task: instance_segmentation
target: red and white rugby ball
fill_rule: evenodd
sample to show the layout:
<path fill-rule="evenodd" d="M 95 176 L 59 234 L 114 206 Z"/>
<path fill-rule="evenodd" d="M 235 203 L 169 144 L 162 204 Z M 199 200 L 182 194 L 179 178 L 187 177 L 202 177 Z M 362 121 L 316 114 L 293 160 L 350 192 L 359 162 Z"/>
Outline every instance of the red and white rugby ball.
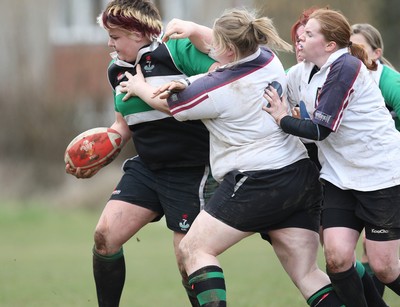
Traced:
<path fill-rule="evenodd" d="M 95 169 L 106 165 L 112 162 L 119 154 L 123 146 L 123 138 L 116 130 L 105 127 L 99 127 L 90 129 L 80 134 L 72 140 L 66 149 L 64 157 L 65 164 L 69 163 L 72 169 L 80 168 L 83 170 Z"/>

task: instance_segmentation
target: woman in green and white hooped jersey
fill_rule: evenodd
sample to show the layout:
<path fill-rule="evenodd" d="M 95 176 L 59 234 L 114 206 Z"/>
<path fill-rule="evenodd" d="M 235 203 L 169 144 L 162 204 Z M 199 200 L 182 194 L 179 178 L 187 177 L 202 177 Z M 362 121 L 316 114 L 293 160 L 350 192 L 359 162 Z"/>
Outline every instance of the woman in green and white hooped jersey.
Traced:
<path fill-rule="evenodd" d="M 165 43 L 161 42 L 162 24 L 160 15 L 154 4 L 148 0 L 111 0 L 98 19 L 99 24 L 109 33 L 108 46 L 114 49 L 108 69 L 108 78 L 114 94 L 115 122 L 110 126 L 122 135 L 126 143 L 132 138 L 138 155 L 126 161 L 123 166 L 124 173 L 106 205 L 95 229 L 93 255 L 93 269 L 99 306 L 118 306 L 124 285 L 126 268 L 122 246 L 142 228 L 149 223 L 159 221 L 164 215 L 167 226 L 173 232 L 173 242 L 175 250 L 190 227 L 216 185 L 211 175 L 209 165 L 209 133 L 201 121 L 179 122 L 170 115 L 150 107 L 151 99 L 147 97 L 125 95 L 121 90 L 121 84 L 136 75 L 136 67 L 139 65 L 148 83 L 157 86 L 175 79 L 179 79 L 213 70 L 216 63 L 204 53 L 195 48 L 189 39 L 171 40 Z M 177 261 L 182 280 L 192 306 L 198 306 L 198 302 L 187 282 L 187 276 L 178 256 Z M 72 170 L 67 164 L 66 171 L 79 178 L 89 178 L 99 171 L 90 171 Z M 161 253 L 156 246 L 154 252 Z"/>

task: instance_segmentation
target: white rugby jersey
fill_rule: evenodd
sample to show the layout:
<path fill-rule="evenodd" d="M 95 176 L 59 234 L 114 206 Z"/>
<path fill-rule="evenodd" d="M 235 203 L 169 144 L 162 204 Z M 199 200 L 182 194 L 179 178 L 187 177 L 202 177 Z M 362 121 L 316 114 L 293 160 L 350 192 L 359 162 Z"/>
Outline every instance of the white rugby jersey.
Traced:
<path fill-rule="evenodd" d="M 352 189 L 362 191 L 371 191 L 386 188 L 400 184 L 400 133 L 396 130 L 379 88 L 362 62 L 348 53 L 347 48 L 343 48 L 333 53 L 317 73 L 310 77 L 314 64 L 303 62 L 291 68 L 288 73 L 288 98 L 292 106 L 304 101 L 313 122 L 328 127 L 333 131 L 325 140 L 317 142 L 319 150 L 319 157 L 322 167 L 320 177 L 343 189 Z"/>
<path fill-rule="evenodd" d="M 286 79 L 283 67 L 279 59 L 269 49 L 261 48 L 255 53 L 233 64 L 228 65 L 193 81 L 190 86 L 180 93 L 172 95 L 168 100 L 171 112 L 179 121 L 201 119 L 210 132 L 210 161 L 213 175 L 217 181 L 221 181 L 226 173 L 232 170 L 249 171 L 275 169 L 284 167 L 308 156 L 305 148 L 299 138 L 284 133 L 269 114 L 262 110 L 264 89 L 267 85 L 273 81 L 279 82 L 284 90 L 286 89 Z"/>

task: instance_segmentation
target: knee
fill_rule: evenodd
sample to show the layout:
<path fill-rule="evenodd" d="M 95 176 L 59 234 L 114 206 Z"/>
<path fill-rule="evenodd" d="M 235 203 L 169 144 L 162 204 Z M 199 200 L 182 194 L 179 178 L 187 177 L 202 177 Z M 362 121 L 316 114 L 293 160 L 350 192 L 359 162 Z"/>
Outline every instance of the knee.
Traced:
<path fill-rule="evenodd" d="M 393 263 L 388 262 L 383 259 L 379 259 L 379 261 L 376 261 L 376 259 L 369 259 L 369 263 L 371 268 L 379 280 L 384 283 L 389 283 L 398 277 L 400 273 L 399 262 Z"/>
<path fill-rule="evenodd" d="M 335 273 L 342 272 L 349 269 L 354 262 L 354 250 L 350 251 L 345 251 L 337 249 L 325 249 L 325 253 L 326 267 L 327 271 L 331 273 Z"/>
<path fill-rule="evenodd" d="M 117 246 L 113 247 L 112 243 L 109 238 L 110 238 L 109 234 L 105 228 L 100 226 L 97 226 L 94 233 L 94 248 L 97 253 L 104 256 L 114 254 L 120 250 L 122 246 Z"/>

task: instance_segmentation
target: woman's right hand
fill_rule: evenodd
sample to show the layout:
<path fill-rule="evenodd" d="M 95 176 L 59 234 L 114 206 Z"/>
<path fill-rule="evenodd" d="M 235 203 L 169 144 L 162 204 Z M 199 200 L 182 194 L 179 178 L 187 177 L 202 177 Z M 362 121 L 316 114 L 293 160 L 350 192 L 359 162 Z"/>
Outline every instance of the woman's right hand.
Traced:
<path fill-rule="evenodd" d="M 186 87 L 186 85 L 181 82 L 177 81 L 172 81 L 170 82 L 165 84 L 161 86 L 153 93 L 153 97 L 152 98 L 159 96 L 160 99 L 168 99 L 171 94 L 183 91 Z"/>
<path fill-rule="evenodd" d="M 102 168 L 100 167 L 93 169 L 85 170 L 81 170 L 79 167 L 75 169 L 76 168 L 72 168 L 69 163 L 67 163 L 65 169 L 66 173 L 74 176 L 79 179 L 85 179 L 93 177 L 93 176 Z"/>
<path fill-rule="evenodd" d="M 178 39 L 187 38 L 191 36 L 194 31 L 195 24 L 192 22 L 174 18 L 166 26 L 163 38 L 162 37 L 163 42 L 167 42 L 170 39 Z"/>

